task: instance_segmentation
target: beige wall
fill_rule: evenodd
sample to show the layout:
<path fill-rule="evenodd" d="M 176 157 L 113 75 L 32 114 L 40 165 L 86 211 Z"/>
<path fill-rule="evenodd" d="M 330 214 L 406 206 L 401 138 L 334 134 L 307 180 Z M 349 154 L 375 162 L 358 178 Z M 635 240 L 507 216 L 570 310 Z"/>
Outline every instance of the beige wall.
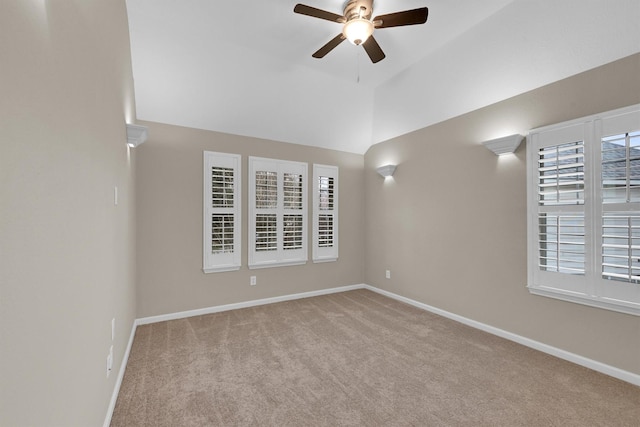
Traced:
<path fill-rule="evenodd" d="M 472 113 L 375 146 L 365 156 L 150 123 L 151 139 L 131 153 L 125 146 L 125 120 L 133 120 L 133 96 L 125 0 L 77 1 L 62 2 L 10 0 L 0 2 L 0 311 L 0 425 L 95 426 L 103 422 L 134 318 L 365 282 L 461 315 L 640 374 L 640 321 L 635 317 L 530 295 L 526 290 L 526 244 L 524 146 L 513 159 L 498 159 L 478 144 L 507 128 L 511 133 L 640 102 L 638 55 Z M 243 185 L 243 267 L 238 273 L 202 274 L 202 150 L 215 150 L 242 154 L 245 174 L 249 154 L 340 166 L 340 261 L 333 263 L 255 270 L 247 270 L 247 180 Z M 116 317 L 115 370 L 107 380 L 104 361 L 111 343 L 110 320 Z M 384 184 L 372 169 L 388 160 L 400 164 L 394 180 Z M 119 206 L 113 205 L 113 186 L 119 187 Z M 258 286 L 249 287 L 250 275 L 257 275 Z M 392 269 L 392 279 L 384 280 L 384 269 Z M 453 164 L 460 164 L 455 175 L 450 173 Z"/>
<path fill-rule="evenodd" d="M 125 116 L 133 111 L 133 93 L 125 0 L 80 1 L 4 0 L 0 4 L 0 426 L 97 426 L 103 424 L 117 375 L 116 371 L 106 378 L 106 359 L 111 343 L 111 318 L 117 318 L 114 346 L 117 370 L 123 357 L 135 315 L 135 220 L 133 174 L 126 145 Z M 116 208 L 113 201 L 115 184 L 120 189 L 120 203 Z"/>
<path fill-rule="evenodd" d="M 482 146 L 482 141 L 515 133 L 525 134 L 531 129 L 640 102 L 640 54 L 630 57 L 433 126 L 373 146 L 365 155 L 365 209 L 366 213 L 365 282 L 369 284 L 501 329 L 635 373 L 640 375 L 640 318 L 529 294 L 527 290 L 526 247 L 526 183 L 525 142 L 511 158 L 499 158 Z M 399 165 L 392 181 L 383 181 L 373 169 L 389 161 Z M 391 279 L 385 279 L 385 268 L 392 271 Z"/>
<path fill-rule="evenodd" d="M 137 254 L 138 317 L 158 315 L 264 298 L 363 283 L 364 209 L 363 156 L 336 151 L 148 122 L 142 122 L 149 127 L 150 139 L 139 148 L 136 167 L 137 175 Z M 339 166 L 339 258 L 337 262 L 313 264 L 310 260 L 306 265 L 251 270 L 247 269 L 248 227 L 248 178 L 248 156 L 254 156 L 308 162 L 311 177 L 313 163 Z M 235 272 L 204 274 L 202 270 L 203 150 L 242 154 L 242 268 Z M 249 286 L 250 275 L 257 275 L 257 286 Z"/>

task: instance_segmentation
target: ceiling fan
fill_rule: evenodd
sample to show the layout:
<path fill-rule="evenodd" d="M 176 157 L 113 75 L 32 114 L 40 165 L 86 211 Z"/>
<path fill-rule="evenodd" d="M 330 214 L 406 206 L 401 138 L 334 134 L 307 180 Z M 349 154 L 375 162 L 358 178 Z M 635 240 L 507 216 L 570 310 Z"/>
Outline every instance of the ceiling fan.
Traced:
<path fill-rule="evenodd" d="M 315 58 L 322 58 L 346 39 L 355 45 L 362 45 L 372 62 L 376 63 L 385 58 L 385 54 L 373 36 L 374 29 L 380 29 L 392 27 L 421 24 L 426 22 L 428 15 L 428 7 L 381 15 L 371 18 L 373 13 L 373 0 L 348 0 L 341 15 L 298 3 L 294 8 L 295 13 L 301 14 L 342 24 L 344 24 L 342 32 L 311 55 Z"/>

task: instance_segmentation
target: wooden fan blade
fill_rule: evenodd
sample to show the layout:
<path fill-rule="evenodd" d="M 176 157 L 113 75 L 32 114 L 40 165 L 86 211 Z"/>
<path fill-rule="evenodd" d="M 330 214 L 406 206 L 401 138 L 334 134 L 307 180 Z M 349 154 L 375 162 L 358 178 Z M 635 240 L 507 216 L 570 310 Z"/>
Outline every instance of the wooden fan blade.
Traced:
<path fill-rule="evenodd" d="M 373 20 L 374 24 L 377 20 L 382 22 L 378 25 L 376 25 L 376 28 L 383 28 L 403 26 L 410 25 L 423 24 L 426 22 L 428 15 L 428 10 L 427 6 L 422 8 L 416 9 L 393 13 L 384 15 L 376 16 Z"/>
<path fill-rule="evenodd" d="M 312 55 L 315 58 L 322 58 L 346 39 L 342 33 L 335 37 L 327 43 Z"/>
<path fill-rule="evenodd" d="M 334 22 L 341 23 L 345 22 L 345 18 L 341 15 L 336 14 L 309 6 L 301 4 L 297 4 L 294 8 L 294 12 L 296 13 L 305 15 Z"/>
<path fill-rule="evenodd" d="M 384 59 L 386 56 L 379 45 L 375 39 L 372 34 L 367 39 L 362 45 L 368 55 L 373 63 L 376 63 Z"/>

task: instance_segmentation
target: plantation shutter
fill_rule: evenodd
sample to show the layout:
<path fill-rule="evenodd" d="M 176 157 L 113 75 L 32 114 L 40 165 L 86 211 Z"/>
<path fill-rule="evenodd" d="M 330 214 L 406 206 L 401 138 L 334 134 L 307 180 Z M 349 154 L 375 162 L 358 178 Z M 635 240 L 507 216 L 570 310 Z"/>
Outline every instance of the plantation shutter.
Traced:
<path fill-rule="evenodd" d="M 240 170 L 241 156 L 233 154 L 220 153 L 204 151 L 204 202 L 203 271 L 206 273 L 237 270 L 241 265 L 240 226 Z"/>
<path fill-rule="evenodd" d="M 249 268 L 304 264 L 307 260 L 306 220 L 307 180 L 307 164 L 303 163 L 254 157 L 249 157 L 250 193 L 249 248 Z"/>
<path fill-rule="evenodd" d="M 269 251 L 277 251 L 277 200 L 278 196 L 277 189 L 277 171 L 262 170 L 255 172 L 255 207 L 256 211 L 255 218 L 255 250 L 260 252 Z"/>
<path fill-rule="evenodd" d="M 640 315 L 640 105 L 632 106 L 534 130 L 528 136 L 527 159 L 528 194 L 528 287 L 531 293 L 627 313 Z"/>
<path fill-rule="evenodd" d="M 313 262 L 325 262 L 336 261 L 338 258 L 338 168 L 334 166 L 318 165 L 314 164 L 313 169 Z"/>
<path fill-rule="evenodd" d="M 597 227 L 601 232 L 599 245 L 595 248 L 601 277 L 596 292 L 605 298 L 618 301 L 635 302 L 636 307 L 640 307 L 640 110 L 595 120 L 595 132 L 599 139 L 600 155 L 598 165 L 600 169 L 598 175 L 600 186 L 599 211 L 595 213 Z"/>
<path fill-rule="evenodd" d="M 541 211 L 538 216 L 539 234 L 538 252 L 539 256 L 539 266 L 541 270 L 570 274 L 585 274 L 585 221 L 582 205 L 584 205 L 584 141 L 574 142 L 548 146 L 539 149 L 538 170 L 538 198 Z M 563 210 L 555 209 L 560 207 L 567 207 Z M 577 209 L 572 207 L 578 205 Z"/>
<path fill-rule="evenodd" d="M 633 131 L 601 137 L 601 171 L 602 215 L 602 277 L 606 279 L 630 282 L 638 282 L 640 278 L 640 137 L 640 131 Z"/>
<path fill-rule="evenodd" d="M 588 257 L 587 248 L 587 227 L 585 215 L 585 155 L 584 128 L 581 124 L 556 131 L 544 132 L 532 135 L 532 141 L 536 146 L 536 210 L 534 220 L 537 230 L 536 237 L 535 254 L 538 269 L 534 274 L 553 287 L 571 292 L 584 292 L 584 281 L 579 278 L 585 275 Z"/>
<path fill-rule="evenodd" d="M 303 245 L 303 195 L 304 185 L 306 185 L 301 174 L 297 173 L 289 173 L 285 172 L 283 175 L 283 191 L 284 195 L 283 216 L 283 250 L 288 251 L 302 249 Z"/>

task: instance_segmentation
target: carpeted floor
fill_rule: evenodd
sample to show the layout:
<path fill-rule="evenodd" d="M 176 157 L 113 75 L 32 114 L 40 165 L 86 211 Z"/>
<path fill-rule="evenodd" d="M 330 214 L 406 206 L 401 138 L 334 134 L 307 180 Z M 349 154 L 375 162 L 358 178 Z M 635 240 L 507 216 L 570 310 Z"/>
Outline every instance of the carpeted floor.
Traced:
<path fill-rule="evenodd" d="M 640 388 L 385 297 L 367 290 L 347 292 L 153 324 L 138 327 L 112 420 L 111 426 L 543 426 L 640 426 Z"/>

